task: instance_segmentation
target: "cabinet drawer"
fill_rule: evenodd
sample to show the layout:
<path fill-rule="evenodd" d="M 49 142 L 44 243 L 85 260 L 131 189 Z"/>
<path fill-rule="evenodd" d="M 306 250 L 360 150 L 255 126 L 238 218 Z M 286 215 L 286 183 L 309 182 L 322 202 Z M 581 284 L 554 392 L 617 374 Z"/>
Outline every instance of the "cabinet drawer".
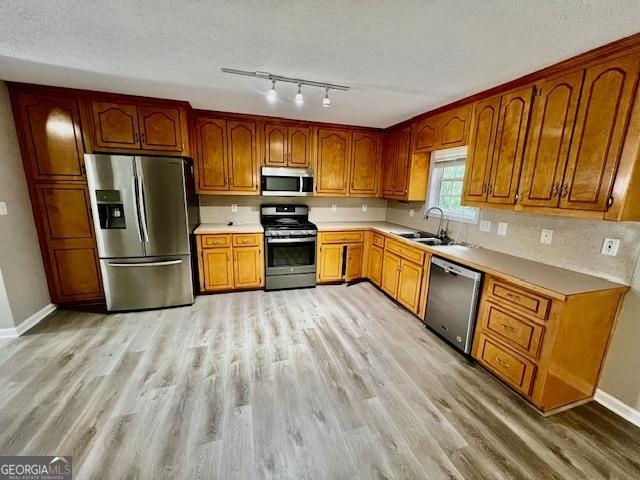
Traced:
<path fill-rule="evenodd" d="M 520 356 L 487 337 L 482 333 L 479 334 L 478 360 L 493 373 L 525 395 L 529 395 L 531 388 L 536 367 L 534 363 Z"/>
<path fill-rule="evenodd" d="M 490 334 L 496 337 L 533 358 L 537 358 L 538 353 L 543 334 L 544 328 L 538 324 L 527 322 L 513 315 L 507 310 L 487 302 L 483 305 L 480 321 L 481 326 Z"/>
<path fill-rule="evenodd" d="M 386 238 L 382 235 L 377 233 L 373 233 L 372 236 L 372 243 L 377 246 L 384 247 L 385 239 Z"/>
<path fill-rule="evenodd" d="M 364 232 L 360 231 L 352 231 L 348 232 L 327 232 L 321 233 L 321 243 L 334 243 L 357 242 L 363 242 L 364 238 Z"/>
<path fill-rule="evenodd" d="M 424 262 L 425 253 L 423 250 L 407 246 L 399 242 L 392 240 L 388 240 L 386 243 L 386 250 L 393 252 L 402 257 L 419 264 L 423 264 Z"/>
<path fill-rule="evenodd" d="M 262 242 L 262 236 L 259 234 L 234 234 L 232 238 L 233 246 L 260 246 Z"/>
<path fill-rule="evenodd" d="M 201 242 L 202 248 L 206 248 L 227 247 L 231 245 L 230 235 L 226 234 L 221 235 L 201 235 Z"/>
<path fill-rule="evenodd" d="M 501 282 L 489 276 L 487 292 L 495 299 L 515 309 L 532 315 L 542 320 L 546 320 L 549 311 L 550 299 L 507 283 Z"/>

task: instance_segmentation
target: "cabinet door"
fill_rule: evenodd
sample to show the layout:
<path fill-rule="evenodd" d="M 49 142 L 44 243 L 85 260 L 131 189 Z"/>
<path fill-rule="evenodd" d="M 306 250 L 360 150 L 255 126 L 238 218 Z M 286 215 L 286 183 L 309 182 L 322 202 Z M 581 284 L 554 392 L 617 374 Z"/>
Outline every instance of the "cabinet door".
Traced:
<path fill-rule="evenodd" d="M 382 273 L 383 259 L 384 252 L 382 248 L 376 245 L 372 245 L 369 253 L 368 264 L 368 275 L 372 282 L 380 287 L 382 277 Z"/>
<path fill-rule="evenodd" d="M 198 191 L 203 193 L 229 190 L 227 151 L 227 141 L 226 120 L 216 119 L 204 117 L 198 117 L 195 122 L 196 134 L 196 166 Z"/>
<path fill-rule="evenodd" d="M 311 130 L 309 127 L 297 126 L 290 126 L 288 129 L 287 153 L 288 157 L 288 164 L 293 167 L 310 168 L 311 166 Z"/>
<path fill-rule="evenodd" d="M 526 150 L 521 183 L 522 205 L 549 207 L 557 207 L 573 131 L 584 72 L 578 71 L 540 83 L 538 93 L 534 101 L 530 133 Z"/>
<path fill-rule="evenodd" d="M 29 164 L 31 175 L 34 180 L 83 180 L 83 147 L 80 126 L 79 108 L 75 98 L 56 95 L 19 94 L 18 99 L 19 113 L 16 119 L 16 125 L 24 138 L 25 162 Z"/>
<path fill-rule="evenodd" d="M 487 199 L 488 203 L 509 204 L 515 204 L 523 159 L 526 136 L 528 126 L 531 101 L 533 93 L 533 86 L 512 93 L 504 95 L 501 100 L 497 130 L 491 168 Z"/>
<path fill-rule="evenodd" d="M 486 201 L 492 157 L 495 143 L 495 137 L 498 121 L 500 105 L 500 97 L 493 97 L 475 104 L 470 128 L 469 143 L 465 173 L 463 200 L 469 202 L 482 202 Z"/>
<path fill-rule="evenodd" d="M 393 195 L 393 190 L 395 171 L 395 158 L 396 140 L 397 136 L 395 132 L 384 134 L 383 143 L 382 170 L 382 191 L 384 195 Z"/>
<path fill-rule="evenodd" d="M 233 249 L 234 265 L 234 288 L 256 288 L 262 286 L 262 274 L 263 256 L 261 247 L 241 247 Z"/>
<path fill-rule="evenodd" d="M 627 124 L 637 85 L 640 57 L 636 54 L 614 59 L 586 69 L 583 89 L 578 108 L 578 112 L 560 201 L 560 208 L 597 211 L 605 211 L 618 164 Z"/>
<path fill-rule="evenodd" d="M 398 131 L 395 169 L 393 194 L 399 196 L 403 196 L 407 194 L 408 190 L 409 160 L 410 155 L 411 133 L 411 127 L 406 127 Z"/>
<path fill-rule="evenodd" d="M 385 251 L 384 253 L 382 269 L 382 277 L 380 286 L 384 291 L 394 298 L 396 298 L 398 290 L 398 284 L 401 265 L 401 258 L 389 252 Z"/>
<path fill-rule="evenodd" d="M 318 281 L 338 281 L 342 280 L 343 245 L 339 244 L 335 245 L 328 244 L 323 244 L 320 249 L 320 259 L 318 273 Z"/>
<path fill-rule="evenodd" d="M 265 155 L 264 164 L 270 166 L 278 166 L 283 167 L 287 165 L 287 141 L 288 131 L 285 125 L 270 123 L 265 123 Z"/>
<path fill-rule="evenodd" d="M 103 293 L 97 249 L 90 209 L 88 190 L 85 185 L 56 183 L 36 185 L 37 207 L 37 217 L 40 222 L 40 229 L 44 240 L 43 251 L 46 255 L 45 260 L 51 296 L 54 303 L 60 303 L 89 300 L 99 300 L 103 298 Z"/>
<path fill-rule="evenodd" d="M 351 176 L 349 193 L 361 195 L 376 195 L 378 191 L 380 140 L 379 134 L 354 132 L 352 135 L 352 146 L 353 150 L 351 166 Z"/>
<path fill-rule="evenodd" d="M 402 259 L 399 279 L 397 296 L 397 300 L 405 306 L 411 311 L 415 313 L 417 312 L 419 305 L 420 290 L 422 275 L 422 266 L 403 260 Z"/>
<path fill-rule="evenodd" d="M 414 138 L 413 153 L 419 153 L 434 151 L 438 142 L 437 134 L 438 135 L 437 115 L 422 120 L 416 123 L 414 127 Z"/>
<path fill-rule="evenodd" d="M 440 138 L 437 147 L 443 149 L 467 145 L 467 136 L 469 128 L 469 120 L 471 108 L 471 104 L 470 104 L 445 112 L 439 115 Z"/>
<path fill-rule="evenodd" d="M 181 113 L 179 108 L 169 108 L 150 106 L 140 106 L 138 109 L 140 125 L 140 132 L 141 148 L 144 150 L 154 150 L 172 152 L 181 152 L 183 148 L 182 136 Z"/>
<path fill-rule="evenodd" d="M 363 248 L 363 244 L 350 244 L 347 248 L 347 256 L 346 265 L 345 280 L 348 281 L 362 277 Z"/>
<path fill-rule="evenodd" d="M 203 282 L 202 284 L 204 291 L 228 290 L 233 288 L 233 277 L 231 257 L 231 248 L 214 248 L 201 251 L 203 268 Z"/>
<path fill-rule="evenodd" d="M 317 193 L 324 194 L 343 195 L 347 193 L 347 187 L 349 164 L 351 156 L 350 141 L 351 133 L 348 131 L 332 129 L 318 129 L 318 142 L 316 178 Z"/>
<path fill-rule="evenodd" d="M 94 141 L 96 149 L 102 151 L 109 151 L 109 149 L 124 149 L 139 150 L 141 145 L 139 131 L 138 111 L 135 105 L 119 103 L 92 101 L 91 106 L 94 130 Z"/>
<path fill-rule="evenodd" d="M 258 165 L 256 147 L 256 124 L 252 121 L 245 121 L 227 120 L 227 126 L 228 156 L 229 174 L 230 180 L 229 185 L 229 189 L 233 191 L 258 192 Z"/>

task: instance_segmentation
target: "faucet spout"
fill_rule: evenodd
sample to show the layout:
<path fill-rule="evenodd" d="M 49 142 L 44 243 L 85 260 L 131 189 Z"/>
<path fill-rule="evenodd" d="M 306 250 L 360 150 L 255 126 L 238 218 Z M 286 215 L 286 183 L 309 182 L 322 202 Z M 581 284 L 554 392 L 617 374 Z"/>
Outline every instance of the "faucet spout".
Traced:
<path fill-rule="evenodd" d="M 444 214 L 443 210 L 439 207 L 431 207 L 425 212 L 424 219 L 427 220 L 431 211 L 436 210 L 440 212 L 440 218 L 438 230 L 438 234 L 437 235 L 439 239 L 444 241 L 447 237 L 447 233 L 446 232 L 443 228 Z"/>

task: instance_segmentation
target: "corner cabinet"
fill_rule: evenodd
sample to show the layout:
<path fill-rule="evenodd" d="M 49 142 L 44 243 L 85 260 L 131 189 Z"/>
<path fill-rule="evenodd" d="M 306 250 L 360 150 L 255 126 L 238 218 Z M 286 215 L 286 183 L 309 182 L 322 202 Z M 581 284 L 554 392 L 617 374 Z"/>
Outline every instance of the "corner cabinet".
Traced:
<path fill-rule="evenodd" d="M 90 128 L 85 130 L 85 141 L 90 152 L 138 153 L 182 156 L 189 154 L 187 106 L 180 104 L 164 104 L 138 103 L 109 99 L 86 99 L 86 114 Z"/>
<path fill-rule="evenodd" d="M 413 124 L 413 144 L 412 149 L 413 153 L 423 153 L 437 150 L 463 146 L 467 144 L 467 140 L 471 113 L 471 105 L 469 104 L 463 106 L 445 111 L 441 113 L 433 115 L 418 121 Z"/>
<path fill-rule="evenodd" d="M 363 272 L 365 232 L 361 231 L 347 231 L 343 232 L 321 232 L 318 237 L 318 257 L 317 282 L 322 283 L 349 281 L 360 278 L 362 278 Z"/>
<path fill-rule="evenodd" d="M 257 195 L 259 191 L 259 167 L 256 136 L 257 126 L 255 121 L 223 118 L 201 114 L 197 114 L 194 120 L 194 134 L 197 192 L 204 194 L 212 194 Z"/>
<path fill-rule="evenodd" d="M 398 128 L 385 133 L 383 141 L 382 166 L 382 197 L 406 201 L 420 201 L 426 199 L 427 184 L 429 169 L 429 156 L 423 153 L 413 154 L 411 150 L 412 138 L 412 128 L 411 125 Z"/>

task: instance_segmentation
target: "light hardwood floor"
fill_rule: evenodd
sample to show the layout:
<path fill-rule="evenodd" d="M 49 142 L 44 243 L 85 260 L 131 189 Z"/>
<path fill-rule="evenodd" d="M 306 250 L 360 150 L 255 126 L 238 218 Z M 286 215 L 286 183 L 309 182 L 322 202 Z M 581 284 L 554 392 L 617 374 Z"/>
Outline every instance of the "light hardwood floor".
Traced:
<path fill-rule="evenodd" d="M 246 292 L 199 297 L 194 307 L 115 315 L 59 311 L 23 337 L 0 343 L 0 454 L 74 454 L 75 478 L 328 479 L 374 478 L 423 479 L 456 478 L 568 478 L 640 478 L 640 430 L 594 403 L 544 419 L 481 368 L 464 359 L 423 327 L 419 320 L 396 305 L 368 283 L 279 292 Z"/>

